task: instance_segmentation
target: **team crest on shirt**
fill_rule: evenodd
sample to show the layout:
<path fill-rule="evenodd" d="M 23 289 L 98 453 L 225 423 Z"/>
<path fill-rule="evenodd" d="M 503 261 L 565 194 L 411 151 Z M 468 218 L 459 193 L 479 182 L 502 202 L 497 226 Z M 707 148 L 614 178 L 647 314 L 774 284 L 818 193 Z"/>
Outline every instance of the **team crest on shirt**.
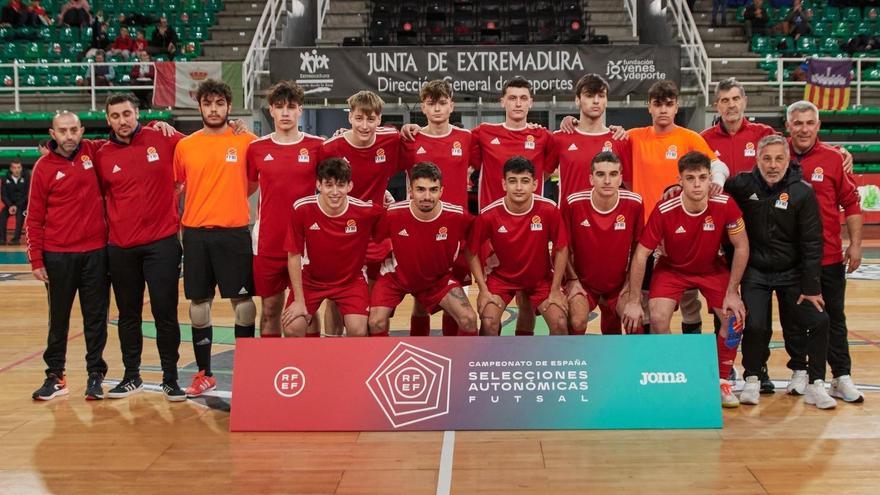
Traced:
<path fill-rule="evenodd" d="M 146 151 L 146 155 L 147 161 L 151 163 L 159 160 L 159 156 L 157 151 L 155 147 L 151 146 L 149 147 L 148 147 Z"/>
<path fill-rule="evenodd" d="M 225 160 L 228 163 L 234 163 L 238 162 L 237 149 L 233 147 L 227 148 Z"/>
<path fill-rule="evenodd" d="M 382 163 L 386 162 L 386 157 L 385 153 L 384 148 L 379 148 L 376 152 L 375 159 L 375 163 Z"/>
<path fill-rule="evenodd" d="M 781 209 L 786 210 L 788 206 L 789 196 L 787 193 L 783 192 L 784 193 L 781 193 L 778 199 L 775 203 L 775 207 Z"/>
<path fill-rule="evenodd" d="M 626 228 L 626 220 L 624 215 L 621 214 L 616 217 L 614 226 L 614 230 L 625 230 Z"/>
<path fill-rule="evenodd" d="M 298 158 L 298 162 L 301 163 L 309 163 L 310 159 L 309 152 L 307 148 L 301 148 L 299 152 Z"/>
<path fill-rule="evenodd" d="M 602 148 L 602 152 L 611 152 L 613 148 L 612 143 L 610 140 L 609 141 L 605 141 Z"/>
<path fill-rule="evenodd" d="M 460 142 L 459 141 L 455 141 L 452 146 L 451 155 L 454 156 L 462 156 L 462 146 Z"/>
<path fill-rule="evenodd" d="M 754 157 L 756 156 L 756 152 L 754 143 L 750 142 L 746 144 L 744 151 L 744 156 L 747 157 Z"/>
<path fill-rule="evenodd" d="M 90 169 L 93 167 L 93 163 L 88 155 L 81 155 L 81 160 L 83 164 L 83 168 L 86 169 Z"/>
<path fill-rule="evenodd" d="M 710 215 L 705 218 L 703 225 L 703 231 L 713 231 L 715 230 L 715 226 L 714 221 L 711 215 Z"/>
<path fill-rule="evenodd" d="M 532 135 L 528 135 L 524 144 L 525 149 L 527 149 L 531 150 L 535 149 L 535 137 Z"/>
<path fill-rule="evenodd" d="M 448 231 L 447 227 L 440 227 L 437 234 L 436 235 L 435 240 L 438 241 L 442 241 L 447 240 Z"/>
<path fill-rule="evenodd" d="M 665 158 L 668 159 L 673 160 L 678 159 L 678 155 L 677 146 L 675 145 L 670 145 L 667 150 L 666 153 Z"/>
<path fill-rule="evenodd" d="M 811 181 L 814 182 L 823 182 L 824 180 L 824 171 L 822 167 L 816 167 L 813 172 L 812 174 Z"/>
<path fill-rule="evenodd" d="M 351 219 L 347 221 L 345 229 L 345 233 L 356 233 L 357 231 L 357 227 L 355 219 Z"/>
<path fill-rule="evenodd" d="M 531 224 L 530 229 L 532 231 L 542 231 L 543 229 L 541 218 L 539 215 L 534 215 L 531 220 Z"/>

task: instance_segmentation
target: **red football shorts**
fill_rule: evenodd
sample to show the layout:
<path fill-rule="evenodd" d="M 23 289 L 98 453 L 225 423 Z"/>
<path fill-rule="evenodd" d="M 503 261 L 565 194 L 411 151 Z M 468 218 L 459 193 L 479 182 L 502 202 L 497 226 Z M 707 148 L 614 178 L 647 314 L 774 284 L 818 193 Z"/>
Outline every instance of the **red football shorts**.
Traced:
<path fill-rule="evenodd" d="M 668 298 L 679 302 L 683 293 L 687 290 L 697 288 L 705 298 L 710 308 L 722 308 L 725 293 L 729 282 L 730 274 L 727 269 L 720 269 L 713 273 L 697 275 L 682 273 L 671 269 L 662 263 L 657 263 L 654 268 L 649 293 L 649 299 L 656 298 Z"/>
<path fill-rule="evenodd" d="M 263 256 L 264 255 L 255 255 L 253 258 L 253 271 L 255 294 L 260 297 L 269 297 L 281 293 L 286 289 L 290 287 L 290 282 L 287 264 L 287 258 Z"/>
<path fill-rule="evenodd" d="M 412 291 L 401 285 L 394 272 L 381 275 L 372 288 L 370 301 L 371 306 L 395 308 L 400 304 L 406 294 L 411 294 L 430 314 L 440 310 L 440 301 L 454 288 L 461 287 L 459 283 L 449 274 L 429 285 L 424 290 Z"/>
<path fill-rule="evenodd" d="M 536 286 L 531 288 L 515 287 L 497 279 L 490 274 L 487 280 L 487 285 L 490 293 L 500 296 L 506 307 L 514 297 L 516 293 L 522 291 L 528 298 L 537 315 L 538 313 L 538 307 L 550 296 L 550 282 L 545 280 L 541 282 Z"/>
<path fill-rule="evenodd" d="M 313 316 L 318 310 L 322 302 L 326 299 L 333 300 L 342 315 L 369 315 L 369 293 L 366 281 L 362 278 L 358 277 L 350 283 L 331 288 L 310 286 L 304 280 L 303 287 L 306 309 Z M 289 306 L 294 300 L 294 291 L 290 290 L 285 307 Z"/>

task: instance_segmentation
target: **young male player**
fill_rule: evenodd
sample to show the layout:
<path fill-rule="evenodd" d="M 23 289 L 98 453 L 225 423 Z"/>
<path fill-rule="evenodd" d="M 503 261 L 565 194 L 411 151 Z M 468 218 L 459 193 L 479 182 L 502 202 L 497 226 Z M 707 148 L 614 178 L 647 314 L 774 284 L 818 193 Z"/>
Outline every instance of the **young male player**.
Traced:
<path fill-rule="evenodd" d="M 251 143 L 247 151 L 247 169 L 249 182 L 259 182 L 259 200 L 256 221 L 252 232 L 254 257 L 253 264 L 255 294 L 261 298 L 260 333 L 262 337 L 277 337 L 281 335 L 281 314 L 283 307 L 285 289 L 289 288 L 287 253 L 284 246 L 292 204 L 301 198 L 314 195 L 315 172 L 323 139 L 301 132 L 297 126 L 303 110 L 304 96 L 303 89 L 293 81 L 281 81 L 270 88 L 267 100 L 275 128 L 274 132 Z M 318 337 L 320 333 L 308 334 Z"/>
<path fill-rule="evenodd" d="M 598 306 L 601 310 L 601 330 L 603 334 L 621 334 L 621 322 L 617 312 L 618 298 L 624 287 L 631 257 L 643 229 L 643 209 L 641 196 L 621 188 L 623 178 L 621 159 L 612 152 L 604 151 L 595 155 L 590 164 L 591 173 L 589 179 L 592 188 L 566 196 L 562 210 L 563 223 L 569 235 L 571 261 L 568 265 L 568 284 L 566 289 L 569 305 L 570 333 L 583 334 L 586 330 L 589 313 Z"/>
<path fill-rule="evenodd" d="M 415 165 L 410 172 L 410 200 L 392 204 L 377 228 L 376 239 L 390 238 L 393 245 L 393 257 L 388 260 L 372 290 L 369 326 L 371 336 L 388 335 L 388 324 L 395 308 L 407 293 L 411 294 L 427 312 L 431 313 L 441 308 L 455 319 L 460 335 L 477 335 L 476 316 L 464 292 L 452 273 L 457 258 L 464 257 L 464 244 L 470 220 L 462 207 L 441 201 L 444 190 L 442 174 L 437 166 L 429 162 L 422 162 Z"/>
<path fill-rule="evenodd" d="M 178 142 L 174 156 L 175 181 L 182 186 L 185 197 L 183 216 L 184 292 L 189 301 L 194 351 L 199 370 L 186 392 L 188 397 L 196 397 L 215 388 L 216 382 L 211 372 L 211 347 L 213 336 L 210 307 L 218 285 L 221 297 L 230 300 L 235 314 L 235 338 L 254 337 L 256 309 L 252 299 L 253 290 L 251 237 L 248 229 L 249 219 L 248 196 L 256 190 L 258 184 L 247 181 L 246 153 L 248 145 L 257 137 L 250 133 L 235 134 L 226 121 L 232 101 L 232 90 L 224 83 L 209 79 L 199 85 L 196 95 L 204 127 Z"/>
<path fill-rule="evenodd" d="M 479 288 L 478 304 L 481 320 L 481 335 L 500 335 L 501 317 L 507 305 L 517 292 L 522 292 L 545 319 L 552 335 L 567 334 L 567 306 L 561 287 L 568 257 L 567 236 L 555 203 L 536 194 L 537 183 L 535 167 L 527 158 L 516 156 L 504 163 L 504 197 L 484 207 L 472 226 L 468 244 L 470 253 L 476 253 L 484 243 L 489 242 L 499 262 L 486 277 L 477 256 L 469 255 L 474 278 Z M 553 255 L 549 253 L 552 244 Z"/>
<path fill-rule="evenodd" d="M 734 315 L 739 322 L 744 322 L 745 309 L 739 294 L 739 285 L 749 256 L 749 246 L 741 211 L 728 195 L 710 195 L 710 157 L 698 152 L 689 152 L 679 159 L 680 181 L 682 194 L 659 204 L 650 217 L 633 256 L 629 282 L 629 287 L 642 287 L 648 256 L 662 244 L 664 253 L 655 264 L 649 291 L 649 301 L 651 328 L 652 333 L 669 333 L 671 317 L 685 290 L 696 288 L 701 292 L 714 312 L 725 322 L 727 316 Z M 726 332 L 717 334 L 721 397 L 723 407 L 737 407 L 739 403 L 727 379 L 736 354 L 736 348 L 731 349 L 725 344 Z M 641 291 L 630 290 L 624 307 L 623 324 L 629 333 L 639 326 L 644 315 L 641 303 Z M 718 253 L 725 233 L 734 247 L 734 261 L 729 272 L 726 263 Z"/>
<path fill-rule="evenodd" d="M 320 305 L 325 299 L 334 301 L 339 309 L 348 336 L 368 336 L 369 292 L 363 269 L 367 254 L 367 247 L 384 209 L 381 205 L 375 206 L 370 201 L 362 201 L 348 195 L 353 188 L 352 169 L 346 161 L 340 158 L 330 158 L 320 162 L 317 168 L 316 195 L 302 198 L 294 204 L 286 246 L 288 253 L 288 265 L 292 288 L 287 299 L 287 306 L 282 315 L 283 332 L 287 336 L 304 337 Z"/>

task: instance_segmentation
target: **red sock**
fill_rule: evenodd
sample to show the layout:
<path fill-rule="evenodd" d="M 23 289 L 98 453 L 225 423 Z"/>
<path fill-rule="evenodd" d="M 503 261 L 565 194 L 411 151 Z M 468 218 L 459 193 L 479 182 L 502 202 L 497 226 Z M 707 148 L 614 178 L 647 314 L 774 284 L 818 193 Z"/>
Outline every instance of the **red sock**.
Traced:
<path fill-rule="evenodd" d="M 370 332 L 369 337 L 387 337 L 389 336 L 389 332 L 390 331 L 386 330 L 381 332 L 371 333 Z"/>
<path fill-rule="evenodd" d="M 455 335 L 459 336 L 474 337 L 478 335 L 478 332 L 474 332 L 468 333 L 459 328 L 457 334 Z"/>
<path fill-rule="evenodd" d="M 430 316 L 427 315 L 423 316 L 418 316 L 412 315 L 410 321 L 411 327 L 410 336 L 430 336 Z"/>
<path fill-rule="evenodd" d="M 306 333 L 305 336 L 307 338 L 320 338 L 322 334 L 318 333 Z"/>
<path fill-rule="evenodd" d="M 460 334 L 460 330 L 458 325 L 455 319 L 450 315 L 448 313 L 444 312 L 442 316 L 442 334 L 445 336 L 454 336 Z"/>
<path fill-rule="evenodd" d="M 260 338 L 279 338 L 282 336 L 279 334 L 277 334 L 263 335 L 261 333 Z"/>
<path fill-rule="evenodd" d="M 719 377 L 726 380 L 729 376 L 735 360 L 737 352 L 736 348 L 730 349 L 725 343 L 726 339 L 719 334 L 716 334 L 716 344 L 718 356 L 719 372 Z"/>

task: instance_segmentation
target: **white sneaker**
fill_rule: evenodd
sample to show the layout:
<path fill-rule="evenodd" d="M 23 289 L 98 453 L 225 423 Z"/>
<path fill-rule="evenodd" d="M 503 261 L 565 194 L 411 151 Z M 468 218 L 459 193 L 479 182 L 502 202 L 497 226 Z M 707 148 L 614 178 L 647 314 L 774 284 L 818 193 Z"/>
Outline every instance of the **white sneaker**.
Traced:
<path fill-rule="evenodd" d="M 720 379 L 721 404 L 723 408 L 735 408 L 739 407 L 740 403 L 736 396 L 733 393 L 731 384 L 728 380 L 724 379 Z"/>
<path fill-rule="evenodd" d="M 837 403 L 832 397 L 830 397 L 825 389 L 825 384 L 823 380 L 818 379 L 806 387 L 804 398 L 804 402 L 809 405 L 814 405 L 820 409 L 832 409 L 836 407 Z"/>
<path fill-rule="evenodd" d="M 745 384 L 739 398 L 739 402 L 742 404 L 755 405 L 759 405 L 760 395 L 760 382 L 757 376 L 750 376 L 745 379 Z"/>
<path fill-rule="evenodd" d="M 864 396 L 855 385 L 850 375 L 842 375 L 839 377 L 832 379 L 831 386 L 829 394 L 833 397 L 836 397 L 850 403 L 860 403 L 864 401 Z"/>
<path fill-rule="evenodd" d="M 794 370 L 791 379 L 786 389 L 789 395 L 804 395 L 808 382 L 808 375 L 806 370 Z"/>

